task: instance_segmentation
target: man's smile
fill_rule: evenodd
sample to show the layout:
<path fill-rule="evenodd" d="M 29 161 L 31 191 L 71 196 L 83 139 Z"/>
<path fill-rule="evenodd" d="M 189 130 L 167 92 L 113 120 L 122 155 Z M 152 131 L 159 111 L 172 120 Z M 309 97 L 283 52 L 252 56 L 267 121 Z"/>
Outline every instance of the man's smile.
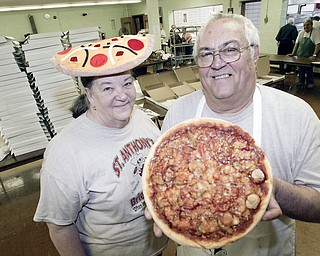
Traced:
<path fill-rule="evenodd" d="M 227 78 L 231 76 L 231 74 L 221 74 L 223 75 L 212 76 L 212 78 L 216 79 L 220 79 Z"/>

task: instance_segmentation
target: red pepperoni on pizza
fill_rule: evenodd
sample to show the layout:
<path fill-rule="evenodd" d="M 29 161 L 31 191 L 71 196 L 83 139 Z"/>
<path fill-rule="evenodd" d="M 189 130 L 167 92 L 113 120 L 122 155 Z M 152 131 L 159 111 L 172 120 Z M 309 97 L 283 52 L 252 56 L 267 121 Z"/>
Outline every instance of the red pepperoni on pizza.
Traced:
<path fill-rule="evenodd" d="M 66 74 L 74 76 L 94 76 L 109 75 L 123 72 L 131 69 L 137 66 L 147 59 L 152 52 L 153 49 L 154 39 L 152 35 L 126 35 L 124 36 L 101 40 L 97 42 L 81 45 L 73 48 L 69 48 L 56 54 L 52 60 L 52 61 L 57 69 Z"/>
<path fill-rule="evenodd" d="M 145 162 L 143 173 L 143 191 L 147 206 L 154 220 L 167 236 L 179 244 L 209 249 L 222 247 L 239 239 L 252 230 L 261 219 L 268 205 L 271 196 L 272 186 L 272 174 L 270 165 L 263 151 L 255 144 L 254 140 L 249 134 L 239 127 L 230 123 L 218 119 L 202 118 L 200 119 L 192 119 L 172 127 L 159 138 L 153 146 Z"/>

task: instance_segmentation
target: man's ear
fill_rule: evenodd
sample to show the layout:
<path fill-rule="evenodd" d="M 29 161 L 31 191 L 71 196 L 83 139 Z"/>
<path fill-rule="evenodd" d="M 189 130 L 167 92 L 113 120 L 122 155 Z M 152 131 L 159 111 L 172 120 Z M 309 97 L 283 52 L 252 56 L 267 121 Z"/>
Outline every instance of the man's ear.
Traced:
<path fill-rule="evenodd" d="M 260 55 L 259 50 L 259 49 L 258 45 L 254 45 L 253 48 L 253 58 L 256 65 L 259 58 L 259 53 Z"/>

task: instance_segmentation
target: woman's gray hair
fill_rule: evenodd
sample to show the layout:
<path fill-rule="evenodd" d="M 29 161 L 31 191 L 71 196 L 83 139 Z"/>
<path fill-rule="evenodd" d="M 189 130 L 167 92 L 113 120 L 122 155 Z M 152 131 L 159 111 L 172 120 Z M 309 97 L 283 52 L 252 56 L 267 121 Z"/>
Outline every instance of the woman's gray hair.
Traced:
<path fill-rule="evenodd" d="M 241 15 L 237 14 L 230 14 L 218 13 L 220 14 L 216 14 L 212 15 L 208 22 L 204 25 L 201 28 L 195 42 L 193 54 L 193 55 L 195 59 L 198 54 L 200 42 L 202 40 L 204 32 L 209 25 L 220 19 L 226 18 L 228 19 L 232 19 L 238 22 L 238 23 L 242 23 L 244 26 L 246 38 L 250 46 L 251 45 L 255 45 L 260 46 L 260 39 L 258 30 L 256 28 L 252 22 L 247 18 Z M 251 56 L 253 56 L 254 52 L 254 48 L 252 47 L 250 48 Z"/>

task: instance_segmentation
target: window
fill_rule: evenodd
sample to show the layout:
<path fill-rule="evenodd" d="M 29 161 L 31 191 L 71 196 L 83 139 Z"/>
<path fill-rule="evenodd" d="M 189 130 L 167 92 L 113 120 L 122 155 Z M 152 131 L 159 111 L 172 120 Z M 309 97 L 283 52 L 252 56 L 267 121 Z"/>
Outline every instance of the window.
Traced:
<path fill-rule="evenodd" d="M 253 1 L 249 2 L 243 2 L 242 5 L 241 14 L 251 20 L 258 30 L 260 30 L 260 25 L 261 7 L 261 1 Z"/>
<path fill-rule="evenodd" d="M 211 14 L 218 13 L 223 11 L 223 5 L 213 5 L 215 6 L 210 6 L 195 8 L 189 9 L 175 10 L 173 13 L 173 19 L 174 23 L 177 27 L 190 26 L 201 26 L 202 24 L 207 22 Z"/>
<path fill-rule="evenodd" d="M 320 7 L 318 3 L 306 4 L 307 3 L 302 3 L 300 4 L 289 4 L 287 8 L 287 18 L 291 17 L 295 19 L 295 24 L 298 30 L 302 30 L 303 28 L 303 22 L 307 19 L 309 19 L 314 16 L 320 16 Z"/>

